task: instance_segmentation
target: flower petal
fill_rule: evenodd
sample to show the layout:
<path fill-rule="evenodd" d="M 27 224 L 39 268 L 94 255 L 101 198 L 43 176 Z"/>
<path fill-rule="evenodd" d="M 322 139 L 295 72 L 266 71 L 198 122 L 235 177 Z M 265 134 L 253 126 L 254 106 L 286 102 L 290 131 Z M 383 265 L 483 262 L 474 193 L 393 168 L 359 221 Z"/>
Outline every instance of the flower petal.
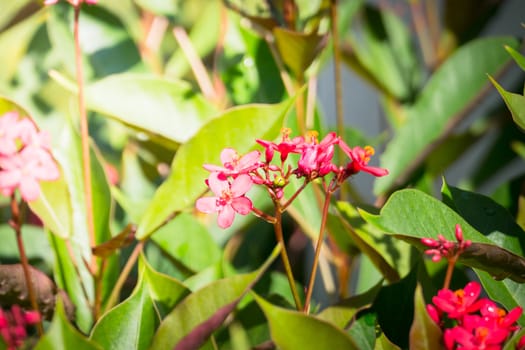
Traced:
<path fill-rule="evenodd" d="M 251 212 L 253 207 L 252 203 L 250 199 L 246 197 L 238 197 L 233 199 L 231 204 L 234 210 L 238 213 L 242 215 L 245 215 Z"/>
<path fill-rule="evenodd" d="M 196 208 L 200 211 L 204 213 L 212 213 L 218 211 L 217 202 L 217 197 L 202 197 L 204 198 L 199 198 L 196 202 Z"/>
<path fill-rule="evenodd" d="M 222 163 L 224 164 L 233 162 L 237 159 L 238 155 L 238 153 L 235 149 L 231 148 L 225 148 L 221 151 L 220 158 Z"/>
<path fill-rule="evenodd" d="M 228 181 L 226 180 L 221 179 L 220 175 L 221 174 L 217 172 L 213 172 L 209 175 L 208 180 L 208 184 L 213 193 L 217 196 L 220 197 L 224 191 L 228 191 L 230 189 L 230 185 Z"/>
<path fill-rule="evenodd" d="M 223 210 L 219 212 L 218 218 L 217 220 L 218 226 L 224 229 L 230 227 L 232 224 L 234 219 L 235 213 L 233 209 L 230 205 L 225 205 L 227 206 L 224 206 Z"/>
<path fill-rule="evenodd" d="M 234 180 L 231 186 L 231 192 L 234 198 L 239 197 L 243 195 L 250 190 L 250 189 L 253 184 L 253 182 L 250 176 L 246 174 L 241 174 Z"/>

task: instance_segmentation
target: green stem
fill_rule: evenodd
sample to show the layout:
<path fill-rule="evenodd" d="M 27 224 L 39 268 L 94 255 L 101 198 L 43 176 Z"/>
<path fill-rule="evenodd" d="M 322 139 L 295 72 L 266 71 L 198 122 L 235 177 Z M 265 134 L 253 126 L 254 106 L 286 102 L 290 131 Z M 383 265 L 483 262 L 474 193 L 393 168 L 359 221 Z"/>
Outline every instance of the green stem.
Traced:
<path fill-rule="evenodd" d="M 36 294 L 31 277 L 31 275 L 28 258 L 27 257 L 22 237 L 22 220 L 19 208 L 18 203 L 14 194 L 11 197 L 11 202 L 12 220 L 10 221 L 10 225 L 14 230 L 16 234 L 16 239 L 24 274 L 24 276 L 28 292 L 28 295 L 32 309 L 40 314 Z M 41 321 L 36 324 L 36 326 L 39 336 L 42 336 L 44 333 L 42 323 Z"/>
<path fill-rule="evenodd" d="M 105 307 L 106 311 L 115 305 L 118 301 L 119 296 L 122 288 L 130 273 L 139 255 L 142 250 L 144 243 L 144 241 L 139 241 L 132 252 L 125 265 L 109 297 Z"/>
<path fill-rule="evenodd" d="M 282 228 L 282 213 L 278 203 L 276 201 L 276 212 L 275 216 L 276 220 L 274 224 L 274 228 L 276 236 L 278 243 L 281 247 L 281 256 L 283 263 L 286 275 L 288 279 L 291 290 L 297 310 L 302 310 L 301 302 L 296 286 L 291 266 L 286 250 Z"/>
<path fill-rule="evenodd" d="M 75 51 L 76 73 L 76 80 L 78 87 L 78 100 L 80 120 L 80 126 L 81 142 L 83 177 L 84 193 L 86 212 L 86 220 L 89 238 L 91 247 L 96 247 L 96 242 L 93 209 L 92 179 L 91 170 L 91 164 L 89 142 L 89 131 L 87 114 L 84 95 L 84 79 L 82 61 L 82 54 L 80 45 L 79 26 L 79 19 L 81 8 L 81 3 L 74 7 L 74 33 Z M 96 257 L 92 254 L 89 269 L 92 275 L 95 276 L 95 283 L 101 283 L 102 279 L 96 277 L 101 271 L 98 272 Z M 100 308 L 101 297 L 97 294 L 103 289 L 95 285 L 95 296 L 93 308 L 93 314 L 95 318 Z"/>
<path fill-rule="evenodd" d="M 311 271 L 311 273 L 307 289 L 303 311 L 309 314 L 309 310 L 312 294 L 319 262 L 320 253 L 323 243 L 324 239 L 324 235 L 326 224 L 329 206 L 331 197 L 333 193 L 333 189 L 329 187 L 326 193 L 322 214 L 322 219 L 318 238 L 315 251 L 314 259 Z"/>

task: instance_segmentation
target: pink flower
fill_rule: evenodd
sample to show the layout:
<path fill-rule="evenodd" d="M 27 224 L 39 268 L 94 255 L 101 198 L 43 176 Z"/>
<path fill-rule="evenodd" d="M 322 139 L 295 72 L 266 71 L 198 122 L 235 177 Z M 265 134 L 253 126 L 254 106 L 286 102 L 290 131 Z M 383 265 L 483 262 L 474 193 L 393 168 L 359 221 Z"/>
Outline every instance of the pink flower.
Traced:
<path fill-rule="evenodd" d="M 447 289 L 443 289 L 439 290 L 437 296 L 432 297 L 432 301 L 438 310 L 447 314 L 449 318 L 456 319 L 462 318 L 465 315 L 479 310 L 482 305 L 482 301 L 478 302 L 478 298 L 481 292 L 481 287 L 479 283 L 475 282 L 469 282 L 464 289 L 461 289 L 454 291 Z"/>
<path fill-rule="evenodd" d="M 0 156 L 0 192 L 4 195 L 8 196 L 12 195 L 15 189 L 19 188 L 22 198 L 26 201 L 32 201 L 37 199 L 40 194 L 40 188 L 39 181 L 50 181 L 58 179 L 60 175 L 59 169 L 49 152 L 41 148 L 33 147 L 26 147 L 18 153 L 10 156 Z"/>
<path fill-rule="evenodd" d="M 299 136 L 292 139 L 290 139 L 289 135 L 291 131 L 289 128 L 283 128 L 282 133 L 282 138 L 280 143 L 278 144 L 269 141 L 257 139 L 256 141 L 265 148 L 265 154 L 266 162 L 269 163 L 272 161 L 275 151 L 279 152 L 280 156 L 281 162 L 285 162 L 287 158 L 290 153 L 300 153 L 303 145 L 305 141 L 303 137 Z"/>
<path fill-rule="evenodd" d="M 377 177 L 381 177 L 386 175 L 390 172 L 386 169 L 378 167 L 368 166 L 371 156 L 373 156 L 375 152 L 372 146 L 366 146 L 362 148 L 358 146 L 351 148 L 342 140 L 340 140 L 339 144 L 344 153 L 352 160 L 346 167 L 346 171 L 345 177 L 348 177 L 361 171 L 367 172 L 372 175 Z"/>
<path fill-rule="evenodd" d="M 459 224 L 456 224 L 455 229 L 455 236 L 457 240 L 457 244 L 456 242 L 446 240 L 444 236 L 438 233 L 438 238 L 437 240 L 430 238 L 422 238 L 421 241 L 424 245 L 432 249 L 425 250 L 425 254 L 432 255 L 432 261 L 437 262 L 441 260 L 441 258 L 448 258 L 446 259 L 456 258 L 473 243 L 469 240 L 464 240 L 462 230 Z"/>
<path fill-rule="evenodd" d="M 10 310 L 6 310 L 0 309 L 0 334 L 7 346 L 7 350 L 14 350 L 20 348 L 23 344 L 28 335 L 27 330 L 28 326 L 38 323 L 41 319 L 40 314 L 35 311 L 24 311 L 17 305 L 13 305 Z"/>
<path fill-rule="evenodd" d="M 19 118 L 18 113 L 13 111 L 14 112 L 8 112 L 1 116 L 0 117 L 0 155 L 10 155 L 17 152 L 18 148 L 17 139 L 19 135 Z"/>
<path fill-rule="evenodd" d="M 245 196 L 251 187 L 253 183 L 250 176 L 245 174 L 241 174 L 234 179 L 232 183 L 227 180 L 223 180 L 218 172 L 212 172 L 207 180 L 207 184 L 215 195 L 212 197 L 204 197 L 197 200 L 196 207 L 199 211 L 206 213 L 218 212 L 218 225 L 222 228 L 226 228 L 232 225 L 235 216 L 235 212 L 244 215 L 248 214 L 253 208 L 251 200 Z"/>
<path fill-rule="evenodd" d="M 210 172 L 216 172 L 225 178 L 229 176 L 236 176 L 240 174 L 246 174 L 256 169 L 260 166 L 259 157 L 260 159 L 260 151 L 253 151 L 241 156 L 237 151 L 231 148 L 226 148 L 222 150 L 220 157 L 223 167 L 211 164 L 204 164 L 203 167 Z"/>
<path fill-rule="evenodd" d="M 335 133 L 331 132 L 320 142 L 318 143 L 315 135 L 311 134 L 309 142 L 305 142 L 302 146 L 301 156 L 298 162 L 298 167 L 293 172 L 299 177 L 305 177 L 310 181 L 318 177 L 322 177 L 333 171 L 337 171 L 337 167 L 332 162 L 334 151 L 334 145 L 338 143 L 339 139 Z"/>

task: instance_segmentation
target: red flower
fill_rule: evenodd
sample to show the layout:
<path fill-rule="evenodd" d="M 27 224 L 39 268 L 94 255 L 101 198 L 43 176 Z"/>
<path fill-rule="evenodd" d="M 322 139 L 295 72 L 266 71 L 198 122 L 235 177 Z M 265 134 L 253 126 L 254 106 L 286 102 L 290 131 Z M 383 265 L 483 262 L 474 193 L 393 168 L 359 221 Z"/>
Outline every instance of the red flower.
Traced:
<path fill-rule="evenodd" d="M 40 314 L 35 311 L 24 311 L 17 305 L 13 305 L 10 310 L 6 310 L 0 309 L 0 334 L 7 346 L 7 350 L 14 350 L 20 348 L 27 337 L 27 327 L 40 322 Z"/>
<path fill-rule="evenodd" d="M 458 256 L 466 249 L 471 245 L 471 240 L 464 240 L 462 230 L 459 224 L 456 224 L 455 229 L 455 236 L 458 242 L 447 241 L 443 235 L 439 234 L 437 240 L 430 238 L 422 238 L 421 241 L 423 244 L 432 249 L 425 250 L 425 254 L 432 255 L 432 261 L 436 262 L 440 260 L 444 257 L 450 259 Z"/>
<path fill-rule="evenodd" d="M 372 156 L 375 152 L 372 146 L 366 146 L 362 148 L 358 146 L 351 148 L 342 140 L 340 140 L 339 145 L 343 151 L 352 161 L 347 164 L 345 171 L 345 178 L 357 173 L 361 171 L 367 172 L 374 176 L 379 177 L 384 176 L 389 174 L 388 170 L 383 168 L 370 166 L 368 164 Z"/>
<path fill-rule="evenodd" d="M 477 300 L 481 292 L 481 287 L 479 283 L 475 282 L 469 282 L 464 289 L 453 291 L 446 289 L 439 290 L 437 296 L 432 297 L 432 300 L 437 309 L 447 314 L 448 317 L 452 319 L 458 319 L 469 313 L 475 312 L 481 308 L 482 302 Z"/>
<path fill-rule="evenodd" d="M 305 141 L 303 137 L 299 136 L 292 139 L 290 139 L 289 135 L 291 131 L 289 128 L 283 128 L 282 133 L 282 138 L 280 143 L 278 144 L 269 141 L 257 139 L 256 141 L 265 148 L 265 154 L 266 162 L 269 163 L 272 161 L 275 151 L 279 152 L 281 161 L 284 163 L 290 153 L 300 153 L 303 145 Z"/>
<path fill-rule="evenodd" d="M 335 133 L 331 132 L 320 142 L 317 141 L 315 134 L 311 133 L 309 142 L 304 143 L 302 147 L 301 156 L 298 162 L 298 167 L 293 172 L 298 177 L 305 177 L 310 181 L 318 177 L 322 177 L 333 171 L 337 171 L 337 167 L 332 162 L 334 151 L 334 145 L 338 143 L 339 139 Z"/>

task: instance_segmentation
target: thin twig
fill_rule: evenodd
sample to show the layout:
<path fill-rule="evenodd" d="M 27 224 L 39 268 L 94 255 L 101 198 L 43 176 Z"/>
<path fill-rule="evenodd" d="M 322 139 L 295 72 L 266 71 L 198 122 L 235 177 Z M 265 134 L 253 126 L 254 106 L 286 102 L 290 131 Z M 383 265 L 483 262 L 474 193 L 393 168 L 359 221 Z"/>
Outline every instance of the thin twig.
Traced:
<path fill-rule="evenodd" d="M 79 28 L 79 19 L 81 4 L 74 7 L 74 30 L 75 52 L 76 69 L 78 90 L 78 98 L 80 118 L 81 145 L 82 151 L 83 173 L 84 194 L 85 200 L 87 225 L 91 248 L 96 246 L 95 230 L 94 226 L 93 207 L 93 201 L 91 177 L 91 167 L 89 141 L 89 134 L 87 113 L 85 105 L 84 90 L 84 82 L 82 62 L 82 54 L 80 45 Z M 92 255 L 91 266 L 91 271 L 96 271 L 96 258 Z"/>
<path fill-rule="evenodd" d="M 330 199 L 333 193 L 332 189 L 330 187 L 326 193 L 326 194 L 322 212 L 322 219 L 321 223 L 315 251 L 314 259 L 312 267 L 309 281 L 306 294 L 303 310 L 305 313 L 309 313 L 310 304 L 318 266 L 321 249 L 323 245 L 325 228 L 326 224 Z"/>
<path fill-rule="evenodd" d="M 178 26 L 173 28 L 173 34 L 186 58 L 190 66 L 200 88 L 204 96 L 211 101 L 218 101 L 218 96 L 214 88 L 214 86 L 201 59 L 195 50 L 191 41 L 183 27 Z"/>
<path fill-rule="evenodd" d="M 18 203 L 16 199 L 15 194 L 12 194 L 11 199 L 11 205 L 12 219 L 10 222 L 10 226 L 15 230 L 17 244 L 19 252 L 25 280 L 28 292 L 28 295 L 32 309 L 40 314 L 38 305 L 36 293 L 32 281 L 28 258 L 27 257 L 22 237 L 22 219 L 19 208 Z M 42 336 L 44 333 L 42 323 L 40 320 L 36 325 L 39 336 Z"/>
<path fill-rule="evenodd" d="M 276 236 L 278 243 L 281 247 L 281 256 L 285 271 L 287 277 L 297 310 L 302 310 L 302 304 L 296 287 L 292 269 L 286 249 L 286 245 L 284 239 L 282 228 L 282 213 L 279 207 L 278 201 L 276 204 L 276 213 L 275 215 L 276 221 L 274 224 L 274 228 Z"/>
<path fill-rule="evenodd" d="M 432 44 L 430 42 L 430 36 L 428 30 L 428 26 L 426 22 L 422 7 L 421 0 L 410 0 L 409 3 L 413 21 L 417 37 L 418 37 L 420 46 L 422 51 L 423 57 L 426 67 L 432 67 L 434 58 L 434 52 Z"/>
<path fill-rule="evenodd" d="M 106 311 L 115 305 L 118 301 L 119 296 L 122 288 L 128 277 L 139 255 L 142 250 L 144 245 L 144 241 L 139 241 L 135 247 L 122 270 L 120 275 L 109 297 L 105 307 Z"/>

